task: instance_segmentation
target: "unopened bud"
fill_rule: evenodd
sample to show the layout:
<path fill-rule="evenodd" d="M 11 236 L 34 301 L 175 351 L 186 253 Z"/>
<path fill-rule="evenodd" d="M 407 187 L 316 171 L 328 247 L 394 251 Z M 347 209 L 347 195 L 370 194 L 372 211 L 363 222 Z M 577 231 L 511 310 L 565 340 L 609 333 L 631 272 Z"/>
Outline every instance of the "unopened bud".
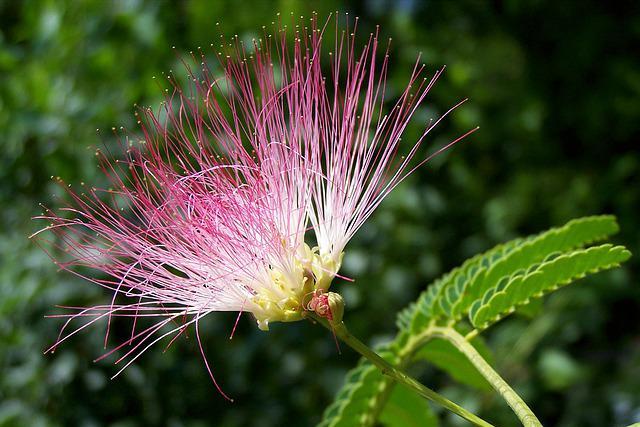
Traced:
<path fill-rule="evenodd" d="M 332 292 L 322 292 L 321 290 L 317 290 L 308 305 L 308 309 L 315 312 L 318 315 L 328 320 L 332 324 L 339 324 L 342 320 L 344 312 L 344 300 L 340 294 Z"/>
<path fill-rule="evenodd" d="M 325 295 L 327 295 L 329 310 L 332 317 L 328 320 L 333 324 L 337 324 L 342 322 L 344 311 L 344 301 L 343 297 L 339 294 L 334 292 L 329 292 Z"/>

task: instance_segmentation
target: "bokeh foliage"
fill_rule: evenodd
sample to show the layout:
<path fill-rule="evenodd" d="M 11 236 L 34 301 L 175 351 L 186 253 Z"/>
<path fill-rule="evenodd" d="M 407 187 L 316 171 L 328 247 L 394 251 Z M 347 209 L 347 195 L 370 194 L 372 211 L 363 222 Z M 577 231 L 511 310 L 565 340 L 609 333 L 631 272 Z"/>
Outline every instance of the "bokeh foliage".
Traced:
<path fill-rule="evenodd" d="M 269 333 L 259 332 L 247 317 L 231 342 L 228 338 L 235 316 L 222 314 L 203 323 L 204 342 L 218 379 L 237 402 L 229 404 L 218 395 L 207 376 L 193 339 L 181 340 L 163 354 L 159 345 L 113 382 L 109 378 L 117 371 L 109 362 L 91 363 L 102 351 L 103 330 L 100 326 L 69 341 L 50 357 L 41 351 L 55 339 L 60 322 L 42 317 L 55 311 L 54 305 L 104 302 L 105 294 L 57 269 L 27 236 L 39 226 L 28 218 L 39 213 L 38 202 L 55 205 L 62 192 L 49 178 L 56 175 L 73 184 L 101 181 L 94 159 L 94 146 L 116 147 L 112 126 L 136 131 L 132 104 L 157 105 L 163 94 L 152 76 L 183 69 L 179 60 L 191 50 L 215 40 L 220 31 L 250 37 L 279 12 L 308 15 L 314 9 L 322 16 L 338 9 L 359 17 L 362 38 L 380 24 L 384 35 L 393 37 L 390 90 L 400 90 L 419 51 L 430 68 L 448 67 L 405 139 L 420 132 L 420 121 L 465 96 L 471 100 L 433 133 L 432 147 L 438 147 L 477 124 L 482 129 L 461 145 L 438 157 L 396 190 L 349 246 L 343 271 L 357 282 L 335 284 L 348 303 L 346 320 L 355 334 L 374 344 L 395 335 L 394 315 L 439 274 L 499 242 L 564 223 L 573 217 L 604 213 L 616 214 L 622 230 L 616 240 L 640 254 L 640 149 L 640 60 L 630 52 L 640 44 L 640 9 L 634 2 L 526 1 L 479 2 L 365 0 L 356 2 L 242 1 L 106 1 L 0 0 L 0 224 L 0 426 L 200 425 L 245 426 L 313 425 L 357 358 L 348 350 L 339 355 L 330 335 L 307 324 L 275 325 Z M 636 256 L 621 270 L 599 276 L 549 297 L 544 315 L 531 322 L 524 316 L 496 325 L 486 337 L 498 370 L 515 385 L 545 424 L 567 426 L 627 425 L 640 419 L 640 287 L 636 286 L 640 264 Z M 415 371 L 428 384 L 501 426 L 514 422 L 507 407 L 490 392 L 458 385 L 431 365 L 423 365 Z"/>

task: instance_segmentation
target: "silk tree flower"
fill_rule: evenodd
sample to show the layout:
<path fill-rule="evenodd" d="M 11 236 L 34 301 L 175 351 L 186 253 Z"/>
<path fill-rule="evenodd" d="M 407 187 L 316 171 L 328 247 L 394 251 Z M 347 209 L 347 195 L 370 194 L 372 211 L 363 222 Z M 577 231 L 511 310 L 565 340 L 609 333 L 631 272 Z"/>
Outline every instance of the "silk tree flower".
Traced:
<path fill-rule="evenodd" d="M 137 113 L 143 136 L 140 141 L 126 140 L 122 154 L 116 156 L 98 151 L 102 169 L 110 184 L 109 188 L 68 188 L 69 204 L 57 211 L 48 210 L 39 218 L 47 220 L 50 239 L 41 241 L 58 266 L 109 290 L 113 295 L 107 304 L 85 308 L 72 307 L 54 347 L 98 320 L 106 320 L 105 349 L 113 317 L 132 318 L 131 337 L 104 356 L 128 345 L 119 361 L 129 358 L 122 371 L 153 344 L 170 335 L 174 340 L 194 323 L 199 344 L 198 319 L 218 311 L 251 313 L 259 328 L 267 331 L 270 323 L 301 320 L 309 310 L 330 319 L 341 316 L 341 304 L 328 291 L 334 278 L 338 277 L 346 244 L 394 187 L 429 158 L 417 155 L 428 133 L 441 119 L 428 121 L 418 139 L 403 145 L 401 139 L 410 121 L 443 70 L 428 75 L 419 57 L 404 89 L 391 104 L 387 102 L 386 84 L 390 44 L 381 47 L 377 30 L 361 48 L 355 38 L 357 19 L 353 28 L 335 22 L 335 41 L 323 46 L 331 19 L 322 27 L 316 17 L 287 26 L 277 22 L 274 30 L 246 45 L 237 36 L 213 49 L 220 65 L 210 69 L 203 52 L 197 72 L 188 67 L 189 82 L 181 85 L 170 75 L 171 88 L 158 111 L 141 107 Z M 137 321 L 151 316 L 158 322 L 140 330 Z M 66 331 L 72 321 L 89 318 L 70 332 Z M 328 73 L 323 72 L 322 62 L 328 63 Z"/>

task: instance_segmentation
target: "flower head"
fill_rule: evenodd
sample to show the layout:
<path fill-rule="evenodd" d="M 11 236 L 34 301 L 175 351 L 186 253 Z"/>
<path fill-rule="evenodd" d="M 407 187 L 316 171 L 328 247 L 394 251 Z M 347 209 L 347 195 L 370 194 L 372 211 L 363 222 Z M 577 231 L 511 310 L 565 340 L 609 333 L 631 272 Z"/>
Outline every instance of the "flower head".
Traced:
<path fill-rule="evenodd" d="M 92 188 L 80 193 L 69 189 L 71 204 L 58 212 L 48 211 L 41 217 L 49 221 L 58 248 L 49 252 L 60 266 L 112 291 L 111 303 L 79 310 L 68 318 L 91 317 L 91 322 L 58 339 L 58 343 L 97 320 L 127 315 L 135 320 L 125 357 L 135 354 L 130 363 L 150 345 L 167 336 L 181 334 L 188 326 L 214 311 L 250 312 L 260 328 L 266 330 L 271 322 L 300 320 L 308 309 L 328 317 L 341 314 L 340 299 L 325 293 L 339 272 L 345 246 L 390 191 L 427 159 L 415 157 L 426 135 L 440 119 L 428 122 L 420 138 L 403 147 L 401 141 L 404 130 L 442 71 L 428 77 L 418 58 L 405 90 L 389 105 L 385 88 L 388 66 L 388 43 L 382 48 L 376 31 L 360 49 L 355 39 L 356 27 L 336 25 L 335 40 L 328 47 L 322 45 L 330 21 L 320 27 L 315 16 L 305 23 L 275 24 L 275 31 L 246 44 L 236 36 L 215 50 L 220 67 L 210 68 L 202 52 L 198 72 L 188 67 L 189 84 L 178 84 L 171 75 L 172 88 L 158 112 L 142 107 L 137 114 L 144 135 L 140 144 L 128 141 L 121 159 L 98 152 L 103 170 L 112 185 L 107 189 Z M 159 319 L 156 325 L 138 332 L 135 319 L 153 316 Z M 184 319 L 183 323 L 167 330 L 162 327 Z M 99 275 L 85 273 L 83 267 L 99 271 Z M 328 73 L 323 72 L 322 61 L 328 61 Z"/>

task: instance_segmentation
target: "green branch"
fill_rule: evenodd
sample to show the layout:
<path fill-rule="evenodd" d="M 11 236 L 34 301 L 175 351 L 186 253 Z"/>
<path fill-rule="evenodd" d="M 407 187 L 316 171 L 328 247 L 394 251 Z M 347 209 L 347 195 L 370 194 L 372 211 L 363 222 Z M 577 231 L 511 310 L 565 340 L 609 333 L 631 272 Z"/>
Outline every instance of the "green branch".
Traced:
<path fill-rule="evenodd" d="M 469 342 L 453 328 L 445 327 L 431 327 L 422 334 L 422 344 L 429 339 L 436 337 L 444 339 L 450 342 L 461 352 L 465 355 L 468 359 L 491 385 L 504 399 L 525 427 L 542 427 L 542 425 L 536 416 L 522 399 L 509 385 L 485 360 Z"/>
<path fill-rule="evenodd" d="M 427 387 L 390 364 L 349 332 L 343 322 L 334 325 L 330 324 L 327 320 L 311 312 L 307 312 L 307 316 L 333 332 L 342 341 L 369 361 L 375 366 L 385 375 L 390 377 L 395 381 L 408 387 L 421 396 L 440 405 L 470 422 L 477 426 L 486 427 L 494 427 L 487 422 Z"/>

